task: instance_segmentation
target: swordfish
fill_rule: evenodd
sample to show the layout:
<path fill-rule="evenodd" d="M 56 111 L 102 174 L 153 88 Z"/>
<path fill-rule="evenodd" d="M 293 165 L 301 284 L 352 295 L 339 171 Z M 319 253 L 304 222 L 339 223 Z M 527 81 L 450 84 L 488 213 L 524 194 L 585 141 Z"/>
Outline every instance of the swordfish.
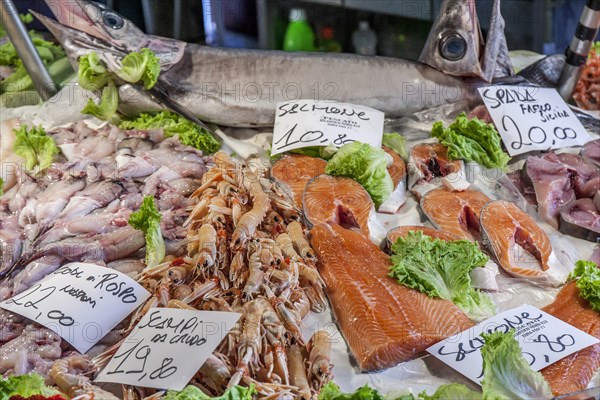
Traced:
<path fill-rule="evenodd" d="M 145 48 L 153 50 L 161 61 L 161 70 L 158 85 L 170 98 L 193 112 L 199 119 L 225 126 L 246 127 L 273 126 L 277 103 L 302 99 L 333 100 L 373 107 L 382 111 L 391 118 L 411 115 L 416 112 L 459 101 L 471 103 L 478 99 L 475 87 L 484 82 L 482 70 L 490 70 L 489 64 L 505 60 L 497 43 L 505 43 L 502 24 L 493 25 L 488 37 L 489 46 L 482 46 L 475 8 L 468 5 L 473 0 L 445 0 L 444 14 L 438 17 L 432 34 L 452 32 L 452 42 L 445 41 L 446 47 L 433 39 L 428 42 L 431 52 L 442 52 L 443 65 L 436 69 L 437 60 L 431 57 L 423 57 L 431 65 L 394 58 L 361 56 L 352 54 L 292 53 L 279 51 L 213 48 L 145 34 L 129 20 L 100 4 L 79 0 L 71 2 L 47 1 L 58 21 L 34 13 L 54 35 L 66 51 L 73 66 L 77 69 L 79 57 L 95 50 L 111 71 L 120 67 L 120 61 L 127 53 Z M 156 111 L 163 108 L 142 88 L 124 83 L 119 90 L 121 112 L 127 115 Z M 452 58 L 451 64 L 465 75 L 478 77 L 467 79 L 443 73 L 449 66 L 448 58 Z M 456 47 L 457 40 L 468 48 L 459 54 L 447 52 Z M 495 9 L 499 10 L 499 0 L 495 0 Z M 468 18 L 458 18 L 463 13 L 468 13 Z"/>

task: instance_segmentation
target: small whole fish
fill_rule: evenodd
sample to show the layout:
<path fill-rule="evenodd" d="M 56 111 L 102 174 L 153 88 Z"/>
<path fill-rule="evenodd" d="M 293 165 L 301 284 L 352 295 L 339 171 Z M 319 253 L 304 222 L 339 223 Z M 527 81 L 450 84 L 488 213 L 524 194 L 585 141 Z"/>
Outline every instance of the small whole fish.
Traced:
<path fill-rule="evenodd" d="M 112 71 L 120 67 L 120 59 L 129 52 L 149 48 L 157 54 L 161 63 L 161 73 L 157 86 L 172 100 L 185 107 L 201 120 L 227 126 L 252 127 L 273 125 L 276 103 L 301 99 L 333 100 L 369 106 L 385 112 L 388 118 L 407 116 L 419 111 L 459 101 L 470 103 L 479 98 L 474 88 L 484 80 L 451 76 L 444 72 L 487 79 L 513 73 L 508 60 L 499 4 L 496 0 L 493 13 L 497 18 L 489 33 L 484 57 L 479 57 L 482 45 L 475 7 L 468 0 L 445 0 L 445 12 L 438 17 L 434 31 L 455 32 L 453 38 L 465 46 L 465 53 L 452 55 L 452 63 L 433 55 L 447 48 L 430 39 L 421 59 L 428 64 L 387 57 L 366 57 L 352 54 L 294 53 L 275 51 L 213 48 L 145 34 L 130 21 L 102 5 L 81 0 L 70 2 L 52 2 L 51 7 L 58 21 L 34 13 L 56 37 L 66 51 L 73 66 L 77 68 L 79 57 L 94 50 Z M 126 114 L 156 111 L 162 108 L 144 89 L 134 85 L 120 85 L 120 110 Z M 452 49 L 457 45 L 446 41 L 447 47 Z"/>

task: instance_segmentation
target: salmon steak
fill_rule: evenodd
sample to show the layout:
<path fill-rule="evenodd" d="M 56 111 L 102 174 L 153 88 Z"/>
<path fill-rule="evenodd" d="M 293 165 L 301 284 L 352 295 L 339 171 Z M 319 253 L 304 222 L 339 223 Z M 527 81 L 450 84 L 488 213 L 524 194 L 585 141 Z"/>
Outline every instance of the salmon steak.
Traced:
<path fill-rule="evenodd" d="M 572 354 L 541 370 L 542 375 L 549 383 L 554 395 L 558 396 L 582 390 L 586 388 L 600 366 L 600 342 Z M 592 310 L 587 301 L 580 297 L 576 282 L 572 281 L 563 287 L 552 304 L 546 306 L 543 310 L 571 325 L 595 337 L 600 340 L 600 313 Z"/>
<path fill-rule="evenodd" d="M 448 157 L 448 148 L 439 143 L 422 143 L 412 147 L 410 151 L 408 167 L 409 180 L 408 185 L 411 189 L 416 185 L 428 182 L 437 177 L 443 177 L 451 173 L 459 173 L 463 168 L 463 162 L 459 160 L 450 161 Z"/>
<path fill-rule="evenodd" d="M 535 283 L 559 286 L 565 282 L 570 270 L 561 264 L 554 255 L 549 237 L 536 223 L 534 219 L 511 202 L 499 200 L 490 202 L 483 206 L 480 217 L 480 229 L 482 241 L 491 252 L 505 272 L 512 276 L 525 279 Z"/>
<path fill-rule="evenodd" d="M 454 241 L 461 240 L 461 237 L 445 231 L 443 231 L 433 228 L 422 226 L 408 225 L 406 226 L 400 226 L 395 228 L 388 232 L 387 237 L 388 243 L 390 245 L 396 242 L 398 238 L 402 237 L 403 239 L 410 231 L 420 231 L 425 235 L 430 237 L 434 239 L 438 239 L 448 241 Z"/>
<path fill-rule="evenodd" d="M 323 222 L 334 222 L 339 225 L 358 227 L 367 238 L 370 234 L 369 220 L 375 213 L 374 205 L 368 192 L 358 183 L 352 179 L 327 175 L 320 175 L 310 180 L 306 187 L 303 196 L 303 207 L 306 218 L 314 225 Z"/>
<path fill-rule="evenodd" d="M 406 201 L 406 179 L 407 175 L 406 164 L 396 152 L 387 147 L 383 146 L 381 147 L 392 159 L 392 163 L 386 168 L 392 179 L 394 186 L 394 190 L 390 195 L 379 207 L 378 211 L 384 213 L 395 213 Z"/>
<path fill-rule="evenodd" d="M 415 358 L 427 348 L 445 338 L 469 328 L 472 324 L 467 315 L 450 301 L 431 298 L 420 292 L 398 284 L 389 275 L 390 258 L 359 232 L 347 229 L 335 224 L 320 223 L 311 230 L 311 244 L 318 257 L 318 269 L 326 285 L 326 289 L 339 327 L 360 370 L 366 372 L 381 370 Z"/>
<path fill-rule="evenodd" d="M 427 217 L 436 228 L 456 235 L 463 239 L 475 241 L 480 239 L 480 233 L 479 220 L 482 207 L 491 199 L 479 191 L 472 190 L 458 191 L 451 191 L 446 188 L 442 187 L 430 191 L 421 198 L 420 204 L 421 208 Z"/>
<path fill-rule="evenodd" d="M 321 158 L 317 158 L 304 155 L 286 154 L 273 164 L 271 173 L 274 178 L 288 186 L 293 196 L 294 203 L 298 208 L 302 209 L 302 196 L 308 181 L 317 176 L 325 173 L 325 169 L 327 162 Z"/>

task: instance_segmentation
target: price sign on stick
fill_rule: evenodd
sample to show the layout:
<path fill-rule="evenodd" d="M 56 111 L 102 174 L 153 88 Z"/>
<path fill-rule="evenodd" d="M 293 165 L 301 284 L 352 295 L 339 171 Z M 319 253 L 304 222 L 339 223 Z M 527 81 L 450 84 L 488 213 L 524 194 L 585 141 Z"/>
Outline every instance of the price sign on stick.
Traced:
<path fill-rule="evenodd" d="M 167 308 L 152 308 L 142 319 L 97 378 L 97 382 L 110 382 L 162 389 L 182 390 L 232 328 L 240 317 L 240 313 L 184 310 Z"/>
<path fill-rule="evenodd" d="M 502 138 L 508 153 L 512 156 L 536 150 L 547 150 L 582 145 L 591 140 L 590 136 L 577 118 L 555 89 L 519 86 L 486 86 L 478 90 Z"/>
<path fill-rule="evenodd" d="M 331 144 L 338 147 L 351 142 L 358 141 L 370 144 L 376 147 L 381 147 L 383 131 L 384 114 L 380 111 L 367 107 L 345 103 L 331 102 L 320 102 L 312 100 L 300 100 L 293 102 L 281 102 L 277 104 L 271 153 L 273 155 L 300 148 L 314 146 L 326 146 Z"/>
<path fill-rule="evenodd" d="M 488 333 L 500 331 L 505 333 L 513 329 L 524 356 L 536 372 L 556 362 L 565 357 L 591 345 L 598 343 L 596 338 L 530 305 L 524 305 L 497 315 L 476 325 L 468 330 L 448 338 L 428 348 L 428 352 L 475 382 L 480 384 L 483 377 L 483 371 L 482 366 L 483 360 L 480 349 L 485 343 L 480 333 Z"/>
<path fill-rule="evenodd" d="M 149 298 L 150 294 L 140 285 L 126 275 L 108 268 L 86 263 L 70 263 L 60 268 L 28 289 L 0 303 L 0 307 L 31 319 L 57 333 L 79 351 L 84 353 L 103 337 L 136 308 Z"/>

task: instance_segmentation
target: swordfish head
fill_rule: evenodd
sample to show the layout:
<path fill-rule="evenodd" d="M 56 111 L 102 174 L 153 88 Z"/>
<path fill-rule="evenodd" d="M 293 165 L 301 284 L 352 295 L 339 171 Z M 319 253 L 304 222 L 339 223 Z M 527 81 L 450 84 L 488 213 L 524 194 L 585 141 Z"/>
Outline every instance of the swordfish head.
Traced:
<path fill-rule="evenodd" d="M 504 22 L 500 10 L 500 0 L 494 0 L 487 38 L 484 42 L 477 14 L 475 0 L 444 0 L 441 5 L 440 11 L 434 23 L 420 57 L 419 61 L 450 75 L 461 76 L 475 76 L 489 82 L 493 79 L 513 75 L 512 65 L 508 56 L 508 50 L 504 33 Z"/>
<path fill-rule="evenodd" d="M 99 3 L 82 0 L 66 1 L 59 1 L 45 0 L 57 20 L 55 20 L 31 11 L 47 28 L 56 38 L 67 53 L 71 64 L 77 69 L 79 57 L 95 50 L 102 60 L 106 62 L 109 68 L 117 61 L 130 52 L 148 48 L 156 53 L 164 70 L 175 64 L 182 58 L 185 47 L 185 42 L 148 35 L 143 32 L 130 21 Z"/>

